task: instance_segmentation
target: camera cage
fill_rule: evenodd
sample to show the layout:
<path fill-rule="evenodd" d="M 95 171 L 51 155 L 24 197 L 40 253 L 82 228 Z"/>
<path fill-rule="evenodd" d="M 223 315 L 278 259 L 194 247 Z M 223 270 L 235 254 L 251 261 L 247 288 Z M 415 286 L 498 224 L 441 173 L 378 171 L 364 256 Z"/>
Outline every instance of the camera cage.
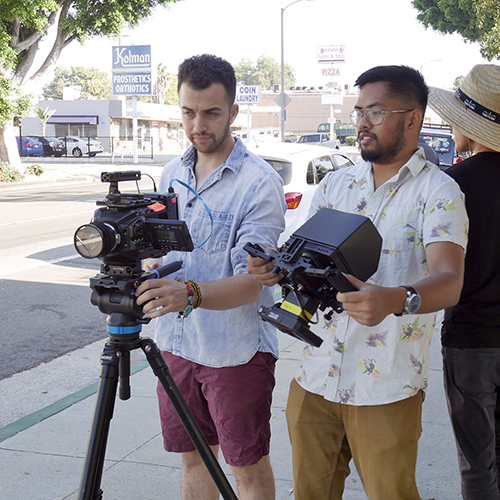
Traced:
<path fill-rule="evenodd" d="M 163 193 L 153 192 L 121 193 L 117 183 L 124 181 L 140 181 L 141 171 L 119 171 L 117 172 L 101 172 L 101 182 L 110 182 L 109 193 L 104 200 L 95 202 L 100 207 L 95 212 L 91 223 L 80 226 L 75 233 L 74 242 L 78 253 L 86 258 L 100 258 L 103 262 L 101 269 L 103 273 L 119 276 L 135 276 L 141 273 L 141 260 L 160 257 L 173 250 L 184 251 L 193 251 L 193 244 L 185 221 L 178 220 L 177 194 L 170 187 L 168 193 Z"/>
<path fill-rule="evenodd" d="M 269 308 L 261 306 L 259 313 L 262 319 L 271 323 L 279 330 L 317 347 L 321 345 L 322 339 L 310 331 L 309 326 L 318 308 L 322 311 L 330 310 L 324 315 L 328 320 L 334 312 L 342 312 L 342 306 L 336 299 L 336 293 L 357 290 L 342 273 L 350 274 L 364 282 L 375 273 L 378 267 L 382 242 L 382 238 L 369 218 L 360 215 L 327 208 L 321 209 L 303 225 L 297 229 L 277 253 L 265 254 L 260 247 L 249 243 L 245 247 L 248 253 L 274 263 L 273 273 L 284 276 L 279 282 L 283 293 L 283 300 Z"/>
<path fill-rule="evenodd" d="M 135 301 L 135 289 L 144 281 L 150 278 L 159 278 L 176 271 L 182 264 L 176 261 L 151 272 L 143 271 L 141 261 L 148 258 L 160 258 L 172 250 L 183 251 L 193 251 L 193 244 L 185 221 L 178 220 L 178 196 L 170 187 L 168 194 L 155 192 L 151 193 L 121 193 L 118 188 L 118 183 L 124 181 L 140 181 L 141 171 L 125 171 L 123 172 L 102 172 L 101 181 L 110 183 L 109 192 L 104 201 L 95 202 L 100 208 L 96 209 L 92 222 L 81 226 L 75 232 L 74 241 L 75 247 L 79 254 L 86 258 L 100 258 L 102 261 L 100 273 L 90 279 L 90 286 L 93 291 L 91 298 L 92 304 L 98 306 L 101 312 L 109 314 L 118 313 L 126 315 L 144 323 L 150 322 Z"/>

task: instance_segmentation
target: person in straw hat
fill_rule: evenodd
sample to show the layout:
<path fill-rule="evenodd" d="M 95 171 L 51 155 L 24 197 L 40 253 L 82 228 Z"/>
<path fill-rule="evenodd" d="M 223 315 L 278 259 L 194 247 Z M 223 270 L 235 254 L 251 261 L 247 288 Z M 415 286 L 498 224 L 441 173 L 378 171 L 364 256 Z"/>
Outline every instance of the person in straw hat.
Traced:
<path fill-rule="evenodd" d="M 471 70 L 456 93 L 435 88 L 430 89 L 429 106 L 452 126 L 458 151 L 473 153 L 470 158 L 448 169 L 447 173 L 457 181 L 463 191 L 470 222 L 469 239 L 465 263 L 464 284 L 459 304 L 446 310 L 442 330 L 442 346 L 446 397 L 457 444 L 463 496 L 464 500 L 499 500 L 500 494 L 498 474 L 500 469 L 500 317 L 500 199 L 498 192 L 500 185 L 500 65 L 477 65 Z"/>

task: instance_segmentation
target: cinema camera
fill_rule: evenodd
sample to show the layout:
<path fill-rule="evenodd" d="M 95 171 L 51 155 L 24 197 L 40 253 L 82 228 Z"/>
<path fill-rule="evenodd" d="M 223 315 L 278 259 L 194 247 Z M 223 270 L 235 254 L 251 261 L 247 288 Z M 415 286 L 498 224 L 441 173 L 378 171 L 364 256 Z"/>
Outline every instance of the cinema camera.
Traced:
<path fill-rule="evenodd" d="M 262 319 L 272 324 L 281 331 L 317 347 L 321 345 L 322 339 L 310 331 L 309 327 L 318 308 L 322 311 L 329 309 L 324 315 L 325 319 L 330 320 L 334 312 L 342 312 L 342 304 L 337 301 L 336 296 L 337 292 L 345 292 L 357 290 L 342 273 L 350 274 L 363 281 L 371 277 L 378 268 L 382 239 L 371 220 L 364 216 L 323 208 L 312 217 L 292 235 L 277 253 L 266 254 L 260 246 L 249 243 L 244 248 L 251 255 L 275 264 L 273 271 L 276 275 L 282 274 L 283 278 L 277 283 L 282 286 L 283 300 L 269 308 L 261 306 L 259 313 Z"/>
<path fill-rule="evenodd" d="M 163 277 L 179 269 L 182 262 L 173 262 L 155 271 L 141 271 L 141 259 L 160 257 L 173 250 L 182 251 L 193 251 L 193 244 L 185 223 L 178 220 L 177 196 L 170 187 L 168 193 L 121 194 L 117 187 L 120 181 L 137 181 L 141 179 L 141 171 L 105 172 L 101 174 L 101 182 L 110 182 L 109 193 L 104 201 L 97 202 L 102 208 L 95 211 L 93 221 L 77 229 L 74 239 L 76 250 L 85 258 L 102 258 L 101 273 L 89 280 L 92 289 L 91 302 L 108 315 L 106 323 L 109 336 L 101 356 L 101 372 L 94 415 L 79 489 L 78 500 L 99 500 L 103 498 L 101 483 L 111 420 L 114 412 L 117 389 L 121 400 L 130 399 L 130 354 L 132 350 L 141 349 L 166 393 L 219 490 L 225 500 L 238 500 L 235 494 L 174 380 L 158 346 L 151 338 L 139 336 L 143 325 L 150 321 L 136 301 L 135 290 L 146 279 Z"/>
<path fill-rule="evenodd" d="M 119 193 L 118 183 L 122 181 L 140 181 L 141 171 L 125 171 L 121 172 L 102 172 L 101 181 L 110 183 L 109 192 L 104 201 L 97 201 L 97 205 L 103 207 L 96 210 L 92 222 L 81 226 L 76 231 L 74 237 L 74 245 L 79 254 L 86 258 L 99 258 L 103 261 L 100 274 L 89 280 L 93 293 L 90 300 L 104 313 L 120 312 L 136 318 L 143 317 L 142 309 L 136 305 L 133 293 L 140 283 L 148 278 L 164 276 L 180 268 L 180 262 L 167 266 L 159 271 L 144 272 L 141 268 L 141 260 L 148 258 L 158 258 L 173 250 L 186 251 L 193 251 L 193 244 L 185 222 L 178 220 L 177 196 L 171 187 L 168 193 Z M 117 305 L 116 299 L 118 291 L 122 296 Z"/>

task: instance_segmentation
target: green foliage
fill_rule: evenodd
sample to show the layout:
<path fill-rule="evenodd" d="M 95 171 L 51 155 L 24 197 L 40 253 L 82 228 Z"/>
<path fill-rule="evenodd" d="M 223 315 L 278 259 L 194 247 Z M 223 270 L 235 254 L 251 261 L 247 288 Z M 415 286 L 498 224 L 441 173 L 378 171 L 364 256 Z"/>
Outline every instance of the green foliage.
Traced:
<path fill-rule="evenodd" d="M 0 166 L 1 180 L 4 182 L 18 182 L 22 180 L 24 176 L 19 170 L 14 167 L 11 167 L 8 163 L 4 162 L 0 162 Z"/>
<path fill-rule="evenodd" d="M 481 54 L 489 60 L 498 57 L 500 53 L 500 0 L 412 0 L 412 6 L 419 11 L 417 19 L 423 23 L 426 28 L 430 27 L 435 30 L 447 34 L 457 33 L 470 42 L 478 42 L 481 47 Z"/>
<path fill-rule="evenodd" d="M 44 171 L 42 167 L 41 166 L 37 164 L 32 164 L 34 165 L 28 165 L 25 170 L 25 174 L 31 175 L 40 176 L 42 175 Z"/>
<path fill-rule="evenodd" d="M 276 62 L 273 58 L 264 55 L 260 55 L 255 65 L 248 59 L 243 59 L 239 64 L 234 67 L 237 81 L 242 84 L 247 85 L 261 85 L 263 89 L 267 90 L 271 89 L 273 85 L 277 85 L 281 84 L 281 65 Z M 290 65 L 285 64 L 284 70 L 285 84 L 285 89 L 295 85 L 295 71 Z"/>
<path fill-rule="evenodd" d="M 168 72 L 167 67 L 160 63 L 157 67 L 157 78 L 154 87 L 154 93 L 156 96 L 156 102 L 162 104 L 178 105 L 177 82 L 178 82 L 177 75 L 172 73 Z"/>
<path fill-rule="evenodd" d="M 481 52 L 483 56 L 490 61 L 495 58 L 498 58 L 500 54 L 500 0 L 476 0 L 476 5 L 478 20 L 478 25 L 481 29 L 485 28 L 484 34 L 481 43 L 482 48 Z"/>
<path fill-rule="evenodd" d="M 345 139 L 347 145 L 350 146 L 356 146 L 357 142 L 357 136 L 346 136 Z"/>
<path fill-rule="evenodd" d="M 104 1 L 100 0 L 68 0 L 64 3 L 70 4 L 71 7 L 62 21 L 62 25 L 65 32 L 70 33 L 75 33 L 77 39 L 83 42 L 87 37 L 100 36 L 111 36 L 118 37 L 125 24 L 131 27 L 137 26 L 141 20 L 147 18 L 156 7 L 162 5 L 164 6 L 177 0 L 108 0 Z"/>
<path fill-rule="evenodd" d="M 17 38 L 24 40 L 31 34 L 43 31 L 48 25 L 48 20 L 51 12 L 57 12 L 61 7 L 56 0 L 0 0 L 0 63 L 11 68 L 17 66 L 19 62 L 18 50 L 16 49 L 15 42 Z"/>
<path fill-rule="evenodd" d="M 62 67 L 56 67 L 53 80 L 48 84 L 43 87 L 43 97 L 46 99 L 55 99 L 59 100 L 63 99 L 63 87 L 78 86 L 81 88 L 81 99 L 101 99 L 105 100 L 110 98 L 112 89 L 111 82 L 107 73 L 96 68 L 72 67 L 70 70 Z"/>
<path fill-rule="evenodd" d="M 464 75 L 459 75 L 455 80 L 453 86 L 453 90 L 455 90 L 456 91 L 461 85 L 462 84 L 465 77 Z"/>
<path fill-rule="evenodd" d="M 0 0 L 0 67 L 10 68 L 15 71 L 22 68 L 22 74 L 18 75 L 22 80 L 33 61 L 33 52 L 38 50 L 38 41 L 45 35 L 48 28 L 57 22 L 58 32 L 54 46 L 55 52 L 50 55 L 52 65 L 62 49 L 74 40 L 84 42 L 88 37 L 101 36 L 118 37 L 124 26 L 134 27 L 150 15 L 157 6 L 165 6 L 178 0 L 17 0 Z"/>
<path fill-rule="evenodd" d="M 179 99 L 177 89 L 178 82 L 178 78 L 177 75 L 173 75 L 170 85 L 166 92 L 165 99 L 165 104 L 172 105 L 179 105 Z"/>
<path fill-rule="evenodd" d="M 21 90 L 14 86 L 14 85 L 10 79 L 3 77 L 0 73 L 0 126 L 12 120 L 16 116 L 23 116 L 28 112 L 32 105 L 30 96 L 24 94 Z"/>

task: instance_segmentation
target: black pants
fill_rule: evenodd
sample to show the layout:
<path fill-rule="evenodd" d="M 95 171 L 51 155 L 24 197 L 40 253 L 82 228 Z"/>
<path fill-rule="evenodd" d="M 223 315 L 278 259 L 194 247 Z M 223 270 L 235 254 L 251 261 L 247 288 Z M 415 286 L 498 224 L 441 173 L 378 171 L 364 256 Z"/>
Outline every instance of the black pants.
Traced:
<path fill-rule="evenodd" d="M 444 381 L 449 412 L 457 444 L 463 500 L 500 500 L 499 480 L 500 458 L 500 348 L 482 349 L 468 349 L 443 347 Z"/>

